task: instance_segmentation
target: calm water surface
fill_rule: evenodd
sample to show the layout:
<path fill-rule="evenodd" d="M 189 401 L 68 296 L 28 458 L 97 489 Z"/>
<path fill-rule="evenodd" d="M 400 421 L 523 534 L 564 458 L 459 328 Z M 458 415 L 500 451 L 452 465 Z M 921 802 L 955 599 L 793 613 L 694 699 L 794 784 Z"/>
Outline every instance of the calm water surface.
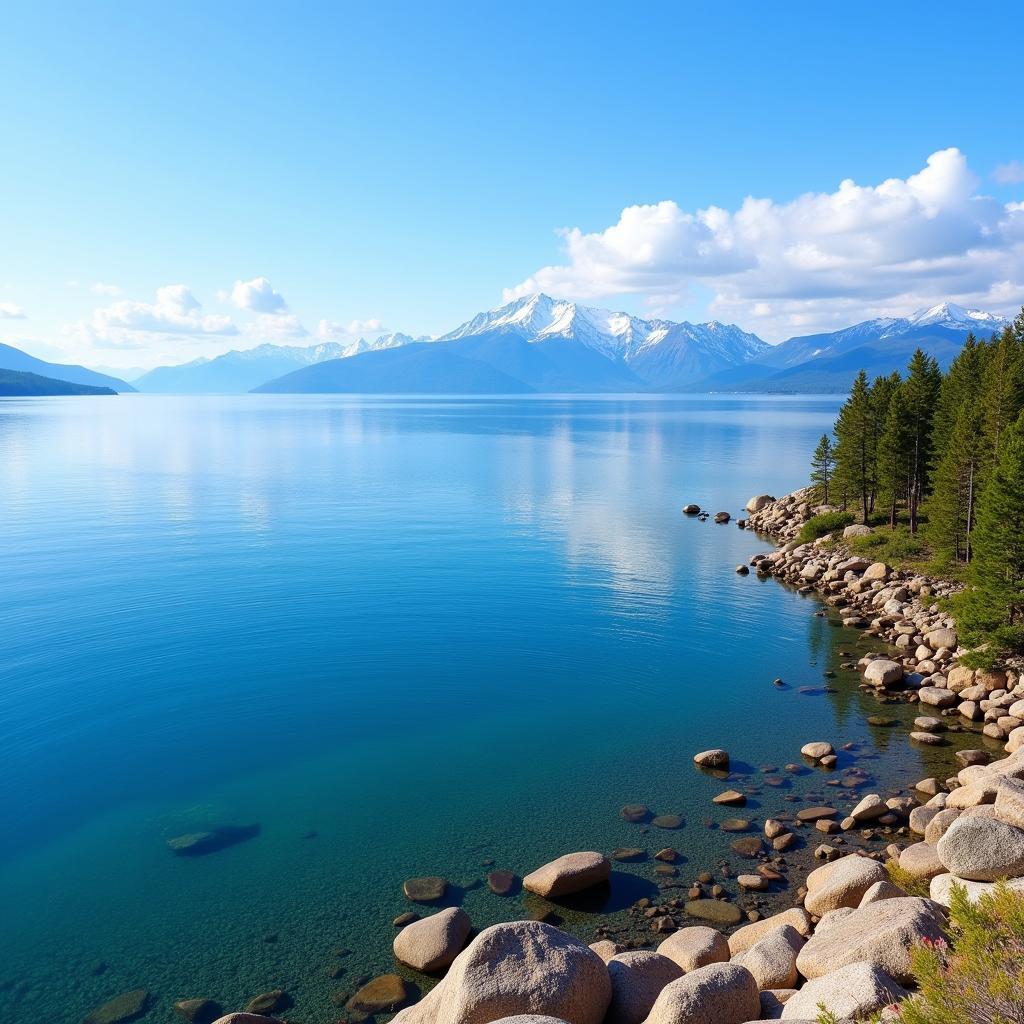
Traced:
<path fill-rule="evenodd" d="M 113 994 L 143 985 L 156 997 L 147 1021 L 172 1021 L 174 999 L 209 995 L 232 1010 L 253 994 L 282 985 L 296 996 L 292 1018 L 316 1024 L 338 1018 L 331 996 L 362 972 L 390 969 L 391 917 L 405 909 L 400 882 L 410 875 L 443 873 L 478 926 L 529 911 L 526 897 L 498 898 L 481 886 L 485 859 L 520 872 L 569 849 L 678 845 L 694 871 L 720 858 L 729 838 L 700 824 L 736 813 L 708 809 L 722 783 L 693 771 L 692 752 L 720 744 L 749 766 L 790 761 L 808 738 L 865 739 L 865 710 L 852 684 L 827 697 L 797 694 L 834 662 L 834 629 L 791 591 L 731 571 L 761 546 L 751 534 L 681 517 L 686 501 L 738 514 L 750 494 L 804 484 L 809 454 L 838 407 L 835 398 L 767 397 L 444 399 L 254 396 L 223 398 L 0 400 L 0 812 L 6 827 L 0 854 L 0 1010 L 5 1020 L 76 1020 Z M 203 858 L 174 857 L 167 838 L 219 824 L 260 824 L 259 837 Z M 680 832 L 646 835 L 617 818 L 620 805 L 636 800 L 687 819 Z M 651 890 L 649 863 L 618 874 L 606 911 Z M 328 978 L 336 946 L 352 947 L 347 979 Z M 914 777 L 921 755 L 907 753 L 905 770 Z M 768 682 L 779 673 L 793 686 L 778 692 Z M 586 934 L 587 918 L 567 922 Z"/>

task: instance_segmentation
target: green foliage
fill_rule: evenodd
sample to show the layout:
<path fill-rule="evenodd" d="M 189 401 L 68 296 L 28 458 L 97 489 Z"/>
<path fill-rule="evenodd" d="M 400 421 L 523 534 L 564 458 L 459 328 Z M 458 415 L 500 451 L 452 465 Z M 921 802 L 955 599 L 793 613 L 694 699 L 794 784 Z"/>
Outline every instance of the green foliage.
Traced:
<path fill-rule="evenodd" d="M 830 487 L 834 471 L 835 459 L 834 447 L 828 435 L 823 433 L 812 457 L 812 463 L 811 482 L 814 486 L 817 494 L 822 503 L 828 504 L 830 499 Z"/>
<path fill-rule="evenodd" d="M 963 887 L 954 885 L 951 901 L 949 929 L 950 941 L 922 944 L 912 952 L 912 966 L 918 989 L 918 998 L 906 1001 L 900 1007 L 901 1024 L 1021 1024 L 1024 1020 L 1024 896 L 1000 884 L 993 892 L 982 895 L 976 905 L 971 904 Z"/>
<path fill-rule="evenodd" d="M 907 870 L 902 868 L 895 859 L 886 860 L 885 867 L 891 881 L 902 889 L 910 896 L 928 897 L 930 889 L 928 880 L 916 877 Z"/>
<path fill-rule="evenodd" d="M 875 485 L 876 435 L 875 412 L 866 373 L 862 370 L 854 381 L 849 398 L 840 410 L 835 427 L 836 445 L 836 480 L 844 496 L 844 504 L 849 500 L 860 504 L 863 523 L 867 523 Z"/>
<path fill-rule="evenodd" d="M 834 511 L 814 516 L 804 523 L 796 539 L 800 543 L 809 543 L 827 534 L 840 531 L 855 521 L 855 516 L 851 512 Z"/>
<path fill-rule="evenodd" d="M 1024 651 L 1024 500 L 1024 413 L 1017 422 L 1003 430 L 998 459 L 980 501 L 977 527 L 974 533 L 974 555 L 968 574 L 968 586 L 956 604 L 960 629 L 970 647 L 987 646 L 990 654 Z"/>
<path fill-rule="evenodd" d="M 850 545 L 879 559 L 967 580 L 967 589 L 949 608 L 957 618 L 962 637 L 974 650 L 966 663 L 987 666 L 1010 652 L 1024 651 L 1024 421 L 1015 426 L 1024 412 L 1024 309 L 1014 322 L 987 342 L 970 336 L 945 375 L 935 360 L 918 348 L 911 359 L 904 379 L 896 373 L 869 383 L 863 370 L 857 377 L 835 423 L 834 466 L 829 488 L 833 503 L 856 510 L 860 521 L 890 526 Z M 811 478 L 821 490 L 827 468 L 826 436 L 815 452 Z M 799 539 L 810 540 L 836 527 L 808 523 Z"/>
<path fill-rule="evenodd" d="M 911 563 L 918 565 L 929 558 L 930 550 L 922 537 L 911 534 L 908 527 L 902 525 L 893 530 L 877 530 L 868 536 L 853 538 L 847 543 L 856 552 L 871 556 L 877 560 L 898 566 L 902 563 Z"/>

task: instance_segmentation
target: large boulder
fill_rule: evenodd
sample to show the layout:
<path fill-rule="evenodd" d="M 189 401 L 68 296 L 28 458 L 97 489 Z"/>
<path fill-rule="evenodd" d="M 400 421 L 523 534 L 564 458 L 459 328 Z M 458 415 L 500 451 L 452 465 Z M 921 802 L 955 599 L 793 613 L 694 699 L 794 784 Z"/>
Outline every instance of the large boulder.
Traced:
<path fill-rule="evenodd" d="M 810 1021 L 820 1020 L 820 1006 L 837 1017 L 861 1019 L 907 997 L 910 993 L 873 963 L 854 962 L 830 974 L 808 982 L 785 1003 L 781 1019 L 792 1021 L 803 1019 Z"/>
<path fill-rule="evenodd" d="M 939 874 L 943 873 L 946 869 L 939 856 L 936 845 L 926 842 L 919 842 L 906 847 L 901 851 L 898 862 L 899 867 L 916 879 L 929 880 Z"/>
<path fill-rule="evenodd" d="M 993 892 L 999 884 L 1004 884 L 1014 891 L 1024 893 L 1024 877 L 1007 879 L 1003 882 L 982 882 L 963 879 L 948 873 L 934 877 L 930 884 L 930 896 L 932 900 L 946 907 L 950 906 L 952 892 L 954 885 L 962 887 L 966 892 L 968 900 L 972 903 L 977 903 L 982 895 Z"/>
<path fill-rule="evenodd" d="M 760 511 L 768 505 L 776 501 L 775 497 L 767 494 L 763 494 L 750 498 L 746 505 L 746 511 L 749 513 L 755 513 Z"/>
<path fill-rule="evenodd" d="M 505 1016 L 520 1014 L 549 1015 L 572 1024 L 601 1024 L 611 998 L 611 984 L 605 963 L 596 953 L 570 935 L 542 922 L 522 921 L 495 925 L 482 931 L 454 961 L 444 979 L 419 1003 L 395 1016 L 393 1024 L 488 1024 Z"/>
<path fill-rule="evenodd" d="M 714 928 L 703 926 L 684 927 L 672 934 L 658 946 L 658 953 L 670 959 L 684 971 L 688 973 L 712 963 L 728 962 L 730 958 L 730 945 L 725 936 Z"/>
<path fill-rule="evenodd" d="M 427 972 L 437 971 L 451 964 L 463 947 L 472 927 L 470 919 L 464 911 L 458 908 L 448 908 L 435 914 L 409 924 L 397 934 L 393 943 L 394 953 L 399 961 L 420 971 Z"/>
<path fill-rule="evenodd" d="M 864 670 L 864 678 L 869 684 L 881 688 L 891 686 L 903 680 L 904 676 L 904 667 L 897 662 L 888 659 L 878 658 L 869 662 Z"/>
<path fill-rule="evenodd" d="M 760 990 L 787 988 L 794 988 L 798 982 L 797 957 L 806 940 L 791 926 L 783 924 L 733 960 L 751 972 Z"/>
<path fill-rule="evenodd" d="M 683 976 L 683 969 L 667 957 L 648 950 L 638 950 L 619 954 L 608 962 L 608 972 L 612 987 L 612 998 L 605 1017 L 605 1024 L 641 1024 L 648 1016 L 661 991 L 670 983 Z"/>
<path fill-rule="evenodd" d="M 797 958 L 797 968 L 804 977 L 810 980 L 832 973 L 855 962 L 869 962 L 899 981 L 910 981 L 913 977 L 910 960 L 911 949 L 922 939 L 935 940 L 943 936 L 944 916 L 942 909 L 933 901 L 916 897 L 902 897 L 883 900 L 853 911 L 823 931 L 816 932 L 801 949 Z"/>
<path fill-rule="evenodd" d="M 577 892 L 608 880 L 611 870 L 610 860 L 601 853 L 589 851 L 567 854 L 542 866 L 524 877 L 523 888 L 547 898 L 555 898 Z"/>
<path fill-rule="evenodd" d="M 663 988 L 645 1024 L 743 1024 L 760 1016 L 760 1002 L 757 984 L 748 970 L 736 964 L 712 964 L 699 968 Z"/>
<path fill-rule="evenodd" d="M 888 875 L 884 867 L 876 861 L 854 854 L 850 854 L 812 871 L 806 881 L 808 892 L 804 902 L 805 909 L 812 915 L 820 916 L 827 912 L 841 907 L 856 908 L 867 890 L 876 882 L 888 879 Z"/>
<path fill-rule="evenodd" d="M 735 956 L 744 952 L 765 937 L 784 925 L 792 926 L 802 937 L 807 938 L 812 934 L 813 928 L 810 914 L 801 907 L 794 907 L 775 915 L 741 927 L 729 936 L 728 945 L 731 955 Z"/>
<path fill-rule="evenodd" d="M 956 819 L 938 842 L 937 849 L 939 858 L 948 871 L 962 878 L 978 881 L 994 881 L 1000 878 L 1024 876 L 1024 830 L 996 818 L 962 814 Z"/>
<path fill-rule="evenodd" d="M 853 524 L 844 528 L 842 536 L 844 540 L 858 537 L 869 536 L 872 532 L 870 527 L 863 524 Z"/>
<path fill-rule="evenodd" d="M 928 632 L 925 636 L 925 644 L 933 651 L 937 651 L 944 648 L 952 651 L 956 649 L 958 641 L 957 633 L 954 629 L 948 628 L 939 628 Z"/>
<path fill-rule="evenodd" d="M 874 562 L 863 572 L 862 579 L 866 581 L 884 581 L 888 579 L 892 571 L 890 567 L 884 563 L 880 562 Z"/>
<path fill-rule="evenodd" d="M 1009 778 L 1001 781 L 997 790 L 994 806 L 995 816 L 1002 821 L 1020 828 L 1024 828 L 1024 781 L 1017 779 Z"/>

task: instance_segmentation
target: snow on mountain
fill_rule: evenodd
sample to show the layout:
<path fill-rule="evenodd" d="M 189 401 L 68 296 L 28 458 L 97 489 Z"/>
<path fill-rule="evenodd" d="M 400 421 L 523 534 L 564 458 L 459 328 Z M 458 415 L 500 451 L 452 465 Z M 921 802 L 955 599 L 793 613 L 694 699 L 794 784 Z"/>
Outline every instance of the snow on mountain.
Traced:
<path fill-rule="evenodd" d="M 660 346 L 691 347 L 698 350 L 712 362 L 718 361 L 723 365 L 733 365 L 756 357 L 769 349 L 768 345 L 755 335 L 743 331 L 734 325 L 725 325 L 714 321 L 704 324 L 679 323 L 659 319 L 647 320 L 624 313 L 586 306 L 538 293 L 519 299 L 490 311 L 479 314 L 439 340 L 455 340 L 491 332 L 509 333 L 537 343 L 555 339 L 571 340 L 590 348 L 609 358 L 631 364 Z"/>
<path fill-rule="evenodd" d="M 968 309 L 949 302 L 945 302 L 924 310 L 919 310 L 906 319 L 910 326 L 916 327 L 931 326 L 939 326 L 957 330 L 966 328 L 981 331 L 999 331 L 1010 322 L 1004 317 L 975 309 Z"/>

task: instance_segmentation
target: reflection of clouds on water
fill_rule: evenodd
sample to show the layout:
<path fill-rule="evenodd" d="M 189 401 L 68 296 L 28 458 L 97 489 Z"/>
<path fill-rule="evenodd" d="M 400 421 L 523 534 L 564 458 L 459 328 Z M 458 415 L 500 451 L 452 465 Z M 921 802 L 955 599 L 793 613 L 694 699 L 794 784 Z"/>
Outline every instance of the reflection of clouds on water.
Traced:
<path fill-rule="evenodd" d="M 634 435 L 628 423 L 606 434 L 582 435 L 564 418 L 542 437 L 526 436 L 509 437 L 500 445 L 504 508 L 508 522 L 542 532 L 562 543 L 569 584 L 584 587 L 605 587 L 613 597 L 632 599 L 630 604 L 616 605 L 616 612 L 650 616 L 672 593 L 673 545 L 659 525 L 660 514 L 651 515 L 651 506 L 637 498 L 650 498 L 652 489 L 660 492 L 661 440 L 655 430 Z M 638 477 L 646 484 L 637 491 Z"/>

